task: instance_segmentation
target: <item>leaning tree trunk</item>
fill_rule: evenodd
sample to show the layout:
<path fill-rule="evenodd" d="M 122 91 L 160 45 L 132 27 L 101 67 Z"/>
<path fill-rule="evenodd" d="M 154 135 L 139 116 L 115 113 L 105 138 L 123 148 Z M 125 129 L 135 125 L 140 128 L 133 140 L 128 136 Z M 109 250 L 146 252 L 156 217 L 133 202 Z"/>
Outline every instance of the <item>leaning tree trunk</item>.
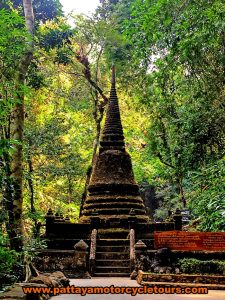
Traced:
<path fill-rule="evenodd" d="M 104 114 L 105 107 L 108 102 L 108 99 L 98 84 L 98 71 L 99 61 L 102 54 L 103 48 L 102 48 L 99 53 L 97 60 L 95 79 L 94 81 L 92 78 L 90 66 L 90 63 L 87 56 L 80 51 L 78 55 L 77 53 L 76 56 L 77 60 L 84 66 L 83 73 L 85 78 L 89 83 L 94 90 L 94 110 L 93 114 L 96 125 L 96 134 L 94 142 L 92 158 L 91 166 L 88 167 L 86 174 L 86 180 L 83 194 L 82 195 L 80 210 L 79 217 L 81 217 L 81 213 L 87 196 L 87 189 L 91 178 L 92 170 L 92 166 L 93 166 L 97 151 L 100 139 L 101 126 L 101 122 L 103 118 Z M 100 95 L 103 101 L 100 101 L 99 97 Z"/>
<path fill-rule="evenodd" d="M 80 210 L 79 217 L 81 217 L 81 213 L 87 196 L 87 192 L 88 186 L 90 182 L 92 171 L 92 167 L 93 167 L 97 152 L 98 146 L 99 146 L 101 129 L 101 122 L 103 118 L 104 114 L 105 104 L 104 105 L 100 104 L 98 104 L 98 93 L 97 91 L 95 92 L 96 96 L 94 115 L 94 119 L 96 124 L 96 135 L 95 137 L 93 149 L 92 156 L 91 166 L 88 167 L 86 174 L 86 179 L 85 184 L 84 191 L 82 195 Z M 98 115 L 99 112 L 99 117 Z"/>
<path fill-rule="evenodd" d="M 23 195 L 23 188 L 22 190 L 23 182 L 23 140 L 24 118 L 24 91 L 25 79 L 27 72 L 29 66 L 33 56 L 33 42 L 28 42 L 25 52 L 18 65 L 16 72 L 15 80 L 15 84 L 17 99 L 17 103 L 13 110 L 11 114 L 11 137 L 13 140 L 17 140 L 18 143 L 16 144 L 12 159 L 12 171 L 11 176 L 13 187 L 13 200 L 12 211 L 13 218 L 11 226 L 12 228 L 12 239 L 10 239 L 11 248 L 12 248 L 18 251 L 22 251 L 23 241 L 23 226 L 22 217 Z M 24 15 L 28 32 L 33 36 L 34 24 L 34 17 L 32 4 L 32 0 L 23 0 Z"/>

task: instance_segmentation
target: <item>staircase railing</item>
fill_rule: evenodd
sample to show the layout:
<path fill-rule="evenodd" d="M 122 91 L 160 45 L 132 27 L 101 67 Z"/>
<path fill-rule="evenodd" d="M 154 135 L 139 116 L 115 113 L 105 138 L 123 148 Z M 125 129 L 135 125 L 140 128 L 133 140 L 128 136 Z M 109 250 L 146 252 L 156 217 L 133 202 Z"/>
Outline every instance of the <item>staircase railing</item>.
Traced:
<path fill-rule="evenodd" d="M 134 229 L 130 229 L 130 272 L 132 272 L 134 270 L 135 266 L 135 233 Z"/>
<path fill-rule="evenodd" d="M 93 229 L 91 233 L 91 240 L 90 253 L 89 264 L 90 274 L 91 276 L 94 275 L 95 269 L 96 253 L 97 234 L 97 229 Z"/>

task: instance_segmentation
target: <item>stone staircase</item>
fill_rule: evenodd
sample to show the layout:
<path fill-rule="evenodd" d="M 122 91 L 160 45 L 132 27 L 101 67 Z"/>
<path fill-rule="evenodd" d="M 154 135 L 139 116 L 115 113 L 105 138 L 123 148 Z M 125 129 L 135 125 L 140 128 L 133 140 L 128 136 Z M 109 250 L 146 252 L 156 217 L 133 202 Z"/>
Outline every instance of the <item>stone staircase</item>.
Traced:
<path fill-rule="evenodd" d="M 96 251 L 96 255 L 95 270 L 94 276 L 103 277 L 130 277 L 130 251 L 129 247 L 130 243 L 128 235 L 130 230 L 126 230 L 118 228 L 112 228 L 114 229 L 103 230 L 99 230 L 98 235 Z"/>

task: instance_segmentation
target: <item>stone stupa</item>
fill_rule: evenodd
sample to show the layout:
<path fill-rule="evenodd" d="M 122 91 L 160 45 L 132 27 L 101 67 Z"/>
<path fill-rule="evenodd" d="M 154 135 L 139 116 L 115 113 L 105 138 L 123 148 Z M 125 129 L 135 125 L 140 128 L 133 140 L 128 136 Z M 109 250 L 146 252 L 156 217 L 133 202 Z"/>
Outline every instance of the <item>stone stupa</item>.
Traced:
<path fill-rule="evenodd" d="M 143 201 L 140 196 L 139 188 L 135 180 L 132 167 L 131 157 L 126 151 L 118 101 L 116 90 L 115 69 L 113 65 L 112 70 L 112 78 L 110 96 L 106 116 L 105 124 L 101 134 L 99 152 L 95 160 L 89 185 L 87 197 L 82 208 L 81 213 L 80 222 L 87 223 L 91 222 L 91 219 L 97 215 L 99 216 L 100 220 L 108 220 L 109 222 L 126 223 L 130 215 L 134 215 L 138 223 L 144 223 L 148 222 L 148 218 L 146 212 Z"/>

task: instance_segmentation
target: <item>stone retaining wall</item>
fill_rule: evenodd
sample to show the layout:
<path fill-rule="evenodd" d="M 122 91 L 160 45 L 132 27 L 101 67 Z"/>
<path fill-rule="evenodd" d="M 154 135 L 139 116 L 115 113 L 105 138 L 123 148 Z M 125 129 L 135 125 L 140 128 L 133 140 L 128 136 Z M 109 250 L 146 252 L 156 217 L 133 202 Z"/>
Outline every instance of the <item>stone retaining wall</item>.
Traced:
<path fill-rule="evenodd" d="M 141 271 L 139 271 L 138 274 L 137 278 L 137 282 L 142 285 L 147 285 L 152 284 L 155 282 L 159 283 L 157 282 L 180 283 L 187 283 L 204 284 L 208 284 L 225 285 L 225 276 L 205 275 L 197 274 L 193 275 L 185 274 L 159 274 L 149 273 Z"/>

